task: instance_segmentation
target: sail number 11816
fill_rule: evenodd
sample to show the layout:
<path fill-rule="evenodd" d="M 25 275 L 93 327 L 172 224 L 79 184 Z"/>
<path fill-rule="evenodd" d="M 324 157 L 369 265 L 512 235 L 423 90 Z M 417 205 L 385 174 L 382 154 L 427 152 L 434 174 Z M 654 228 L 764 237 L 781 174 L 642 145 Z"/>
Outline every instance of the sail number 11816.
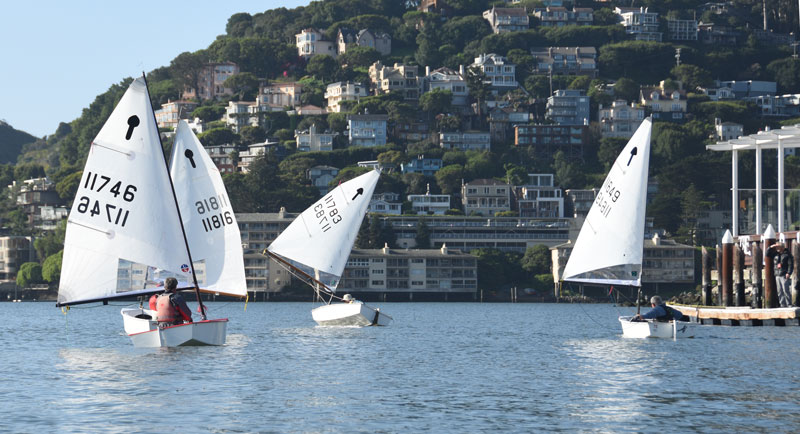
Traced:
<path fill-rule="evenodd" d="M 201 199 L 195 202 L 195 207 L 196 211 L 200 216 L 205 232 L 209 232 L 234 223 L 232 214 L 230 210 L 224 210 L 229 207 L 226 196 L 222 194 Z"/>

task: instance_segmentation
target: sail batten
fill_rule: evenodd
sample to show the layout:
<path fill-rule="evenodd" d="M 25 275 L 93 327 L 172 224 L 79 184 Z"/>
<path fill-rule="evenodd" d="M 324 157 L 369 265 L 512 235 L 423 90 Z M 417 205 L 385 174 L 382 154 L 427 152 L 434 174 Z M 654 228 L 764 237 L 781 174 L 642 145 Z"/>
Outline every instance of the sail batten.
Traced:
<path fill-rule="evenodd" d="M 589 283 L 627 285 L 640 286 L 642 264 L 646 198 L 652 122 L 648 117 L 642 123 L 615 161 L 594 201 L 578 236 L 562 275 L 562 280 Z"/>
<path fill-rule="evenodd" d="M 318 280 L 334 291 L 338 284 L 380 175 L 378 171 L 374 170 L 339 185 L 298 216 L 268 247 L 268 251 L 279 256 L 310 276 L 321 276 Z"/>

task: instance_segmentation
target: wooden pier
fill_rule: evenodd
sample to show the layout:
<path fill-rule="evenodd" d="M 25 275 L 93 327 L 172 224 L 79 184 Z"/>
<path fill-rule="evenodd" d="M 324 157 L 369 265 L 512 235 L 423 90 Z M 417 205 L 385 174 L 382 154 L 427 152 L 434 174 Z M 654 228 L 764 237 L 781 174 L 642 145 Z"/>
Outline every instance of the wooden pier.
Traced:
<path fill-rule="evenodd" d="M 674 304 L 667 304 L 671 307 L 690 317 L 692 321 L 705 325 L 750 326 L 800 326 L 800 308 L 796 307 L 782 308 L 770 308 L 732 307 L 702 306 L 693 306 Z"/>

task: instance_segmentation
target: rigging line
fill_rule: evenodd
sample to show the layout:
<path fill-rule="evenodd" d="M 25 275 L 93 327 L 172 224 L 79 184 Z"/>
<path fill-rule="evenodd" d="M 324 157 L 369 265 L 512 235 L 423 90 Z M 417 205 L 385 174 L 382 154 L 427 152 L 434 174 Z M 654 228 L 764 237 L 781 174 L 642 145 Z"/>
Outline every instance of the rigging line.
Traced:
<path fill-rule="evenodd" d="M 584 303 L 580 302 L 577 303 L 582 310 L 585 315 L 596 324 L 601 327 L 608 330 L 613 330 L 613 329 L 601 323 L 595 319 L 595 318 L 588 314 L 588 313 L 583 306 Z M 568 283 L 567 281 L 568 286 L 571 286 L 569 281 Z"/>
<path fill-rule="evenodd" d="M 68 220 L 68 223 L 71 223 L 85 228 L 99 232 L 104 234 L 109 235 L 113 232 L 110 231 L 106 231 L 96 228 L 83 224 L 77 222 L 73 220 Z"/>
<path fill-rule="evenodd" d="M 106 149 L 111 151 L 120 153 L 129 157 L 133 154 L 132 153 L 118 150 L 111 147 L 99 144 L 95 142 L 92 142 L 92 146 L 95 146 Z"/>

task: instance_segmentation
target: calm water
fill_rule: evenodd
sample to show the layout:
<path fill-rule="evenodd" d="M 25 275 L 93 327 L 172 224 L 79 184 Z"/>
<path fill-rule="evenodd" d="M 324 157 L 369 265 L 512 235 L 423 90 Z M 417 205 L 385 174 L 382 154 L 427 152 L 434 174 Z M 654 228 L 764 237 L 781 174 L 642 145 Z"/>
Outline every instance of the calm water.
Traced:
<path fill-rule="evenodd" d="M 195 347 L 171 349 L 135 349 L 123 333 L 119 305 L 72 309 L 66 317 L 51 303 L 0 303 L 0 368 L 0 432 L 163 432 L 171 424 L 177 432 L 454 432 L 458 433 L 563 431 L 568 432 L 800 432 L 800 328 L 747 328 L 701 327 L 695 340 L 623 340 L 616 317 L 633 309 L 602 305 L 532 304 L 378 303 L 396 321 L 386 328 L 317 328 L 310 317 L 311 303 L 250 303 L 244 312 L 242 303 L 212 303 L 212 316 L 229 317 L 228 342 L 224 347 Z"/>

